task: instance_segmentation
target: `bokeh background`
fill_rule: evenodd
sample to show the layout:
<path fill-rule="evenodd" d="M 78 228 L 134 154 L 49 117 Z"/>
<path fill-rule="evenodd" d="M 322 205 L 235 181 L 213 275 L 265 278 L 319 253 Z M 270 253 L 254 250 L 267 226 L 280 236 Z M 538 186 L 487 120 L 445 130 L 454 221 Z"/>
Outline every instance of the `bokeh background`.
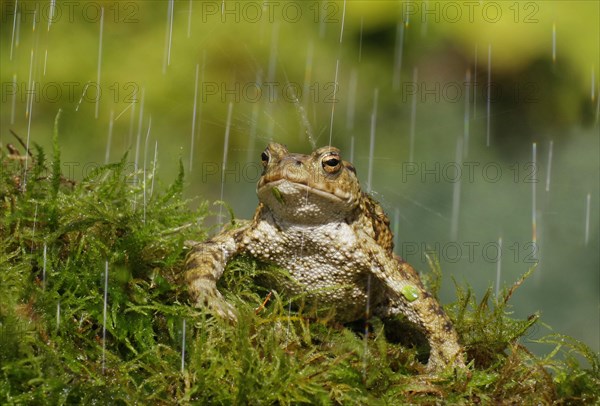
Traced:
<path fill-rule="evenodd" d="M 573 336 L 600 350 L 599 193 L 599 72 L 600 4 L 594 1 L 472 1 L 187 1 L 14 1 L 1 2 L 0 51 L 1 65 L 0 144 L 17 144 L 11 129 L 27 142 L 50 148 L 54 117 L 62 109 L 59 132 L 64 174 L 79 180 L 95 167 L 128 154 L 131 170 L 154 171 L 163 184 L 172 181 L 181 159 L 186 171 L 187 195 L 196 201 L 223 199 L 239 217 L 251 217 L 257 203 L 254 190 L 258 178 L 260 153 L 270 140 L 287 144 L 290 150 L 307 153 L 315 146 L 334 144 L 356 166 L 363 185 L 380 201 L 392 220 L 398 252 L 420 270 L 427 272 L 426 250 L 438 256 L 444 273 L 442 302 L 454 300 L 453 280 L 471 285 L 479 298 L 490 285 L 494 290 L 509 286 L 537 262 L 536 272 L 513 296 L 514 314 L 523 318 L 538 311 L 553 330 Z M 551 350 L 528 343 L 537 353 Z M 530 340 L 549 331 L 533 331 Z M 212 225 L 226 219 L 211 218 Z"/>

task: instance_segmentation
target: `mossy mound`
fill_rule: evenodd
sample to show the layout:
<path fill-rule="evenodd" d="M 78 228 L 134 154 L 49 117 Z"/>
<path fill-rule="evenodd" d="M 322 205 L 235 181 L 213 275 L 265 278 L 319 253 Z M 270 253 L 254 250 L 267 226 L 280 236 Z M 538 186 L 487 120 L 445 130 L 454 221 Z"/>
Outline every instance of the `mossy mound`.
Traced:
<path fill-rule="evenodd" d="M 127 172 L 126 156 L 118 163 L 100 167 L 78 183 L 62 177 L 57 141 L 50 164 L 40 147 L 26 159 L 13 146 L 1 152 L 0 210 L 0 404 L 432 404 L 442 402 L 450 404 L 575 404 L 600 402 L 600 368 L 597 355 L 571 337 L 548 335 L 543 341 L 554 346 L 547 357 L 536 357 L 519 341 L 538 321 L 537 315 L 525 320 L 511 319 L 507 302 L 520 281 L 496 299 L 489 290 L 481 300 L 476 300 L 470 289 L 456 286 L 457 301 L 446 308 L 460 334 L 468 354 L 469 368 L 427 376 L 420 361 L 428 354 L 409 333 L 396 334 L 403 320 L 386 323 L 372 319 L 366 340 L 363 327 L 341 326 L 327 320 L 310 318 L 310 309 L 290 310 L 288 299 L 257 284 L 263 275 L 281 271 L 244 257 L 231 262 L 221 283 L 223 292 L 239 311 L 239 322 L 234 326 L 190 306 L 185 286 L 181 282 L 187 240 L 202 240 L 208 233 L 203 221 L 210 209 L 204 202 L 194 211 L 182 196 L 184 170 L 170 187 L 161 187 L 150 170 Z M 435 277 L 428 282 L 434 293 L 438 282 Z M 440 268 L 432 261 L 433 276 Z"/>

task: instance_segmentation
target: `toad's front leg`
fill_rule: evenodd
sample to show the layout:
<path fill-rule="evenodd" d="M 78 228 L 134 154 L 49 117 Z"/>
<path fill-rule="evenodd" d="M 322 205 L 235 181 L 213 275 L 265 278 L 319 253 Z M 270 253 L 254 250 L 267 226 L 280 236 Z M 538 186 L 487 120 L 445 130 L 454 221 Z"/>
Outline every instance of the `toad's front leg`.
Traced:
<path fill-rule="evenodd" d="M 437 300 L 428 292 L 424 288 L 415 270 L 407 263 L 394 256 L 395 268 L 398 272 L 389 272 L 382 275 L 385 283 L 391 291 L 389 301 L 375 311 L 382 317 L 402 314 L 422 329 L 426 336 L 430 347 L 430 355 L 427 367 L 430 371 L 440 370 L 449 365 L 464 366 L 464 360 L 463 350 L 459 342 L 458 335 L 450 320 Z"/>
<path fill-rule="evenodd" d="M 185 277 L 192 299 L 197 307 L 205 306 L 211 311 L 226 319 L 233 321 L 237 320 L 234 308 L 226 302 L 217 288 L 217 283 L 224 271 L 226 265 L 229 260 L 241 251 L 239 240 L 241 236 L 246 230 L 247 226 L 236 229 L 225 231 L 206 241 L 193 246 L 187 257 Z"/>

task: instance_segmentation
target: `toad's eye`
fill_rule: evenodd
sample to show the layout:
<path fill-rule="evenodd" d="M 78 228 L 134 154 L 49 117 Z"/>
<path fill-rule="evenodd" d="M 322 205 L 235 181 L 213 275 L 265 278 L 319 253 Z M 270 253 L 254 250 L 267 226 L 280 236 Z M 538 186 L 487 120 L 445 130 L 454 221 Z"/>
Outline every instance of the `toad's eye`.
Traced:
<path fill-rule="evenodd" d="M 341 160 L 340 160 L 338 155 L 336 154 L 329 154 L 322 159 L 322 166 L 324 170 L 328 173 L 334 173 L 340 170 L 341 166 Z"/>
<path fill-rule="evenodd" d="M 261 156 L 262 164 L 266 167 L 269 161 L 270 157 L 270 156 L 267 150 L 266 150 L 262 152 Z"/>

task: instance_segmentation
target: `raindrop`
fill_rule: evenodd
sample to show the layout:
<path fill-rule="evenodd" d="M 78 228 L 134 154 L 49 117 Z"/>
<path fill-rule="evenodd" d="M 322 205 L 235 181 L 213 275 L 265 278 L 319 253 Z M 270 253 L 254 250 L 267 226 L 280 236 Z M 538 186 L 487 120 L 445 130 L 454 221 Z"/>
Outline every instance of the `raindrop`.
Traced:
<path fill-rule="evenodd" d="M 321 8 L 321 4 L 322 3 L 318 2 L 314 4 L 319 10 L 317 14 L 318 15 L 319 23 L 319 35 L 320 39 L 325 37 L 326 29 L 326 18 L 321 17 L 320 6 Z"/>
<path fill-rule="evenodd" d="M 109 270 L 108 263 L 108 259 L 105 262 L 105 274 L 104 287 L 103 310 L 103 317 L 102 340 L 102 373 L 105 374 L 105 368 L 106 338 L 107 313 L 107 307 L 108 285 L 108 274 Z"/>
<path fill-rule="evenodd" d="M 21 19 L 21 15 L 20 10 L 17 10 L 16 23 L 16 29 L 15 44 L 15 48 L 18 48 L 20 43 L 20 31 Z"/>
<path fill-rule="evenodd" d="M 345 21 L 346 7 L 346 0 L 344 0 L 343 3 L 342 18 L 341 23 L 340 36 L 339 43 L 342 44 L 344 28 Z"/>
<path fill-rule="evenodd" d="M 124 114 L 135 105 L 133 103 L 129 103 L 114 119 L 114 121 L 116 121 Z M 135 97 L 135 92 L 131 95 Z"/>
<path fill-rule="evenodd" d="M 112 137 L 114 122 L 114 112 L 112 109 L 110 113 L 108 132 L 107 142 L 106 146 L 105 157 L 105 165 L 109 162 L 111 146 L 112 142 Z"/>
<path fill-rule="evenodd" d="M 88 80 L 84 86 L 81 96 L 76 106 L 75 110 L 77 113 L 79 109 L 82 102 L 89 87 L 90 82 Z"/>
<path fill-rule="evenodd" d="M 356 68 L 353 68 L 350 73 L 350 76 L 348 88 L 348 98 L 346 120 L 346 128 L 349 132 L 354 129 L 354 125 L 356 106 L 356 99 L 358 80 L 358 72 Z"/>
<path fill-rule="evenodd" d="M 99 114 L 100 96 L 101 92 L 100 91 L 101 67 L 102 61 L 103 32 L 104 18 L 104 7 L 101 7 L 100 12 L 100 22 L 99 45 L 98 52 L 97 75 L 97 83 L 96 81 L 97 93 L 95 103 L 95 119 L 98 119 Z"/>
<path fill-rule="evenodd" d="M 36 200 L 34 215 L 32 230 L 32 238 L 31 236 L 32 242 L 31 251 L 32 253 L 35 245 L 34 240 L 35 242 L 35 237 L 37 221 L 38 209 L 38 204 Z M 28 155 L 27 150 L 25 154 L 26 155 Z"/>
<path fill-rule="evenodd" d="M 316 143 L 312 127 L 308 118 L 307 112 L 309 105 L 310 98 L 309 96 L 311 89 L 312 73 L 313 63 L 314 45 L 313 41 L 309 41 L 307 52 L 305 67 L 305 71 L 303 87 L 303 93 L 305 96 L 301 105 L 293 86 L 289 86 L 293 93 L 294 103 L 303 125 L 300 138 L 303 139 L 303 135 L 306 134 L 313 150 L 316 148 Z"/>
<path fill-rule="evenodd" d="M 60 322 L 61 308 L 60 302 L 59 300 L 57 304 L 56 315 L 56 329 L 58 333 L 58 331 L 60 326 Z"/>
<path fill-rule="evenodd" d="M 54 18 L 54 14 L 56 9 L 56 0 L 50 0 L 49 14 L 48 19 L 48 23 L 47 30 L 49 33 L 50 29 L 50 28 Z"/>
<path fill-rule="evenodd" d="M 16 107 L 17 93 L 19 92 L 14 92 L 13 95 L 11 107 L 11 115 L 10 124 L 14 126 L 16 111 Z M 13 88 L 16 89 L 17 87 L 17 73 L 13 74 Z"/>
<path fill-rule="evenodd" d="M 42 286 L 45 291 L 46 281 L 46 275 L 47 255 L 47 246 L 46 242 L 44 242 L 43 249 L 43 262 L 42 281 Z"/>
<path fill-rule="evenodd" d="M 399 244 L 399 236 L 400 216 L 400 211 L 399 207 L 394 208 L 393 225 L 393 233 L 394 243 L 397 248 Z"/>
<path fill-rule="evenodd" d="M 151 183 L 150 197 L 154 196 L 153 195 L 154 185 L 155 175 L 157 164 L 157 158 L 158 144 L 158 140 L 155 141 L 155 146 L 153 162 L 152 178 Z"/>
<path fill-rule="evenodd" d="M 399 90 L 400 86 L 401 76 L 402 61 L 403 55 L 404 33 L 405 26 L 403 22 L 399 22 L 397 25 L 396 34 L 396 43 L 394 56 L 393 79 L 393 90 L 395 91 Z"/>
<path fill-rule="evenodd" d="M 460 201 L 461 183 L 460 169 L 462 166 L 463 140 L 459 136 L 457 139 L 455 157 L 455 163 L 457 168 L 457 172 L 453 187 L 453 198 L 452 211 L 451 228 L 450 237 L 451 241 L 456 241 L 458 237 L 459 214 L 460 212 Z"/>
<path fill-rule="evenodd" d="M 585 236 L 584 240 L 585 242 L 585 246 L 587 246 L 589 241 L 590 221 L 591 196 L 591 195 L 592 194 L 588 193 L 586 199 L 586 206 L 585 227 Z"/>
<path fill-rule="evenodd" d="M 471 74 L 470 69 L 467 69 L 465 76 L 465 100 L 464 123 L 463 131 L 464 147 L 464 156 L 467 157 L 468 155 L 469 144 L 470 128 L 470 105 L 471 83 Z"/>
<path fill-rule="evenodd" d="M 339 62 L 340 61 L 339 56 L 336 61 L 336 67 L 335 71 L 334 84 L 333 97 L 331 105 L 332 105 L 331 112 L 330 121 L 329 142 L 328 146 L 329 144 L 331 147 L 332 142 L 333 126 L 335 109 L 336 101 L 335 103 L 338 84 Z"/>
<path fill-rule="evenodd" d="M 48 53 L 48 49 L 46 49 L 45 52 L 44 59 L 43 72 L 43 76 L 46 76 L 47 65 Z"/>
<path fill-rule="evenodd" d="M 600 98 L 599 96 L 596 100 L 596 117 L 595 122 L 597 126 L 600 119 Z"/>
<path fill-rule="evenodd" d="M 496 271 L 496 276 L 495 295 L 497 299 L 499 297 L 499 293 L 501 280 L 501 265 L 502 241 L 503 243 L 502 237 L 499 237 L 498 242 L 498 253 Z"/>
<path fill-rule="evenodd" d="M 486 135 L 486 146 L 489 147 L 490 145 L 490 135 L 491 113 L 491 73 L 492 69 L 491 65 L 492 51 L 492 47 L 489 43 L 488 50 L 488 62 L 487 91 L 487 95 L 486 104 L 487 108 Z"/>
<path fill-rule="evenodd" d="M 304 100 L 305 108 L 307 107 L 310 100 L 309 94 L 310 94 L 312 78 L 313 64 L 314 48 L 314 44 L 312 40 L 308 44 L 306 57 L 305 70 L 304 80 L 303 87 L 303 94 L 305 95 Z"/>
<path fill-rule="evenodd" d="M 308 116 L 304 107 L 299 101 L 294 89 L 293 86 L 289 86 L 292 92 L 293 101 L 297 111 L 299 115 L 306 135 L 313 150 L 316 148 L 316 143 L 313 131 Z"/>
<path fill-rule="evenodd" d="M 13 54 L 15 46 L 15 42 L 17 30 L 17 16 L 19 16 L 18 5 L 18 0 L 15 0 L 15 5 L 14 7 L 15 13 L 13 17 L 13 26 L 11 38 L 10 58 L 11 62 L 13 58 Z"/>
<path fill-rule="evenodd" d="M 228 154 L 228 148 L 230 131 L 232 116 L 233 104 L 231 101 L 228 106 L 228 110 L 224 141 L 223 150 L 223 156 L 221 172 L 221 182 L 220 201 L 223 201 L 224 192 L 225 176 L 225 171 L 227 162 Z M 218 220 L 220 224 L 223 218 L 222 213 L 223 204 L 221 203 L 219 206 L 219 211 Z"/>
<path fill-rule="evenodd" d="M 268 67 L 267 77 L 269 82 L 273 82 L 275 77 L 275 73 L 278 54 L 278 44 L 280 31 L 279 28 L 279 23 L 273 24 L 271 39 L 271 45 L 269 58 Z"/>
<path fill-rule="evenodd" d="M 163 75 L 166 74 L 167 67 L 170 66 L 171 52 L 172 39 L 173 19 L 173 14 L 174 0 L 169 0 L 167 14 L 167 22 L 165 38 L 165 46 L 163 64 L 163 72 L 162 70 Z"/>
<path fill-rule="evenodd" d="M 275 79 L 276 65 L 278 53 L 278 44 L 280 31 L 279 28 L 279 23 L 275 23 L 272 28 L 271 41 L 271 45 L 268 65 L 267 76 L 267 83 L 273 83 Z M 268 122 L 267 132 L 267 136 L 269 140 L 273 139 L 274 128 L 275 124 L 275 120 L 272 113 L 273 107 L 275 100 L 269 100 L 266 110 L 265 114 L 271 118 Z"/>
<path fill-rule="evenodd" d="M 417 102 L 417 97 L 418 92 L 414 92 L 413 95 L 411 109 L 410 127 L 409 138 L 409 162 L 414 162 L 414 152 L 415 136 L 416 124 Z M 417 87 L 418 73 L 418 69 L 416 66 L 413 70 L 413 85 Z"/>
<path fill-rule="evenodd" d="M 409 8 L 409 4 L 408 2 L 402 4 L 403 10 L 404 8 L 402 15 L 405 16 L 404 20 L 404 24 L 408 29 L 410 22 L 410 14 L 411 14 L 408 9 Z"/>
<path fill-rule="evenodd" d="M 36 92 L 36 82 L 35 80 L 37 68 L 37 60 L 39 37 L 39 29 L 36 33 L 36 24 L 38 17 L 39 6 L 37 4 L 33 15 L 32 32 L 32 45 L 30 61 L 29 82 L 29 91 L 27 95 L 26 117 L 28 118 L 28 133 L 31 126 L 31 122 L 33 103 L 37 98 L 35 94 Z M 29 149 L 29 138 L 28 140 L 27 146 Z M 25 163 L 27 164 L 27 153 Z"/>
<path fill-rule="evenodd" d="M 537 271 L 534 276 L 535 282 L 538 287 L 540 282 L 542 273 L 542 259 L 540 255 L 542 251 L 542 247 L 545 240 L 544 235 L 544 223 L 543 221 L 542 210 L 537 209 L 536 212 L 536 241 L 532 243 L 531 254 L 531 258 L 535 264 Z"/>
<path fill-rule="evenodd" d="M 285 345 L 287 348 L 289 341 L 290 333 L 291 321 L 292 301 L 290 300 L 288 304 L 288 310 L 287 308 L 288 314 L 286 332 L 286 340 Z M 304 237 L 304 231 L 302 234 L 302 240 Z"/>
<path fill-rule="evenodd" d="M 546 181 L 546 187 L 545 189 L 547 193 L 548 191 L 549 193 L 550 189 L 551 172 L 553 153 L 553 142 L 552 139 L 549 143 L 548 160 L 547 166 Z"/>
<path fill-rule="evenodd" d="M 189 171 L 192 172 L 193 162 L 194 147 L 195 131 L 196 124 L 197 106 L 198 86 L 199 74 L 199 64 L 196 64 L 195 74 L 194 97 L 193 105 L 192 124 L 191 132 L 190 137 L 190 146 L 189 167 Z"/>
<path fill-rule="evenodd" d="M 532 179 L 532 239 L 533 244 L 535 245 L 537 241 L 537 223 L 536 219 L 537 211 L 537 198 L 536 194 L 537 176 L 537 144 L 534 142 L 532 145 L 532 162 L 533 166 Z"/>
<path fill-rule="evenodd" d="M 368 169 L 367 186 L 366 184 L 367 193 L 370 193 L 372 190 L 372 177 L 374 156 L 375 136 L 378 102 L 378 88 L 375 88 L 374 92 L 374 96 L 373 109 L 371 116 L 370 137 L 369 158 Z"/>
<path fill-rule="evenodd" d="M 143 123 L 143 119 L 145 99 L 145 89 L 146 88 L 142 87 L 141 96 L 140 110 L 138 114 L 138 126 L 136 140 L 134 167 L 135 175 L 134 180 L 134 184 L 138 183 L 137 182 L 137 173 L 139 166 L 138 167 L 139 157 L 139 152 L 141 139 L 141 135 Z"/>
<path fill-rule="evenodd" d="M 591 74 L 591 101 L 593 102 L 595 99 L 596 88 L 595 81 L 595 71 L 593 66 L 592 65 Z"/>
<path fill-rule="evenodd" d="M 368 352 L 369 327 L 370 307 L 371 283 L 371 276 L 370 272 L 367 276 L 366 304 L 365 313 L 365 325 L 363 343 L 363 367 L 362 369 L 363 381 L 366 381 L 367 370 Z"/>
<path fill-rule="evenodd" d="M 182 324 L 182 341 L 181 362 L 181 373 L 185 372 L 184 371 L 185 365 L 185 357 L 186 337 L 186 320 L 184 317 Z"/>
<path fill-rule="evenodd" d="M 188 17 L 187 37 L 188 38 L 192 37 L 191 36 L 192 15 L 192 12 L 193 0 L 189 0 Z"/>
<path fill-rule="evenodd" d="M 33 101 L 35 98 L 35 85 L 33 88 L 29 87 L 28 97 L 30 97 L 30 100 L 28 100 L 28 110 L 26 113 L 28 120 L 27 128 L 26 147 L 24 164 L 23 171 L 23 190 L 26 190 L 27 182 L 27 171 L 29 154 L 29 150 L 31 135 L 32 110 L 33 105 Z M 34 52 L 32 48 L 31 55 L 31 63 L 33 66 L 33 54 Z"/>
<path fill-rule="evenodd" d="M 136 88 L 130 105 L 131 109 L 129 124 L 128 138 L 127 147 L 130 148 L 132 144 L 133 140 L 133 132 L 135 120 L 136 112 L 135 113 L 136 107 L 136 105 L 138 101 L 138 89 Z M 121 113 L 122 115 L 125 111 L 125 110 Z"/>
<path fill-rule="evenodd" d="M 423 18 L 421 26 L 421 37 L 426 37 L 428 32 L 428 26 L 429 18 Z M 429 9 L 429 0 L 425 0 L 424 2 L 423 9 L 424 11 Z"/>
<path fill-rule="evenodd" d="M 33 83 L 34 79 L 33 77 L 34 65 L 34 46 L 32 46 L 30 57 L 30 65 L 28 81 L 28 90 L 26 102 L 26 117 L 30 117 L 30 110 L 32 98 L 32 94 L 35 90 Z M 33 30 L 35 33 L 35 23 L 37 8 L 34 13 L 34 17 Z"/>
<path fill-rule="evenodd" d="M 358 58 L 358 62 L 360 63 L 362 59 L 362 51 L 363 33 L 364 17 L 361 16 L 360 29 L 359 43 Z"/>
<path fill-rule="evenodd" d="M 556 23 L 553 23 L 552 30 L 552 60 L 554 64 L 556 61 Z"/>
<path fill-rule="evenodd" d="M 150 115 L 149 117 L 147 133 L 146 135 L 144 149 L 143 175 L 143 180 L 142 184 L 143 190 L 143 223 L 146 224 L 146 211 L 147 205 L 146 186 L 147 182 L 146 169 L 148 142 L 150 134 L 152 121 L 152 116 Z"/>
<path fill-rule="evenodd" d="M 337 99 L 337 91 L 339 86 L 338 81 L 339 70 L 341 51 L 341 46 L 343 38 L 344 23 L 345 17 L 346 4 L 346 0 L 344 0 L 343 7 L 342 21 L 341 23 L 339 45 L 338 52 L 338 56 L 336 59 L 336 65 L 334 81 L 334 85 L 332 101 L 331 106 L 332 106 L 331 111 L 329 134 L 329 141 L 328 145 L 332 145 L 333 128 L 335 108 Z"/>
<path fill-rule="evenodd" d="M 473 81 L 473 119 L 476 119 L 477 107 L 477 100 L 478 84 L 477 79 L 478 57 L 478 44 L 475 45 L 474 60 Z"/>
<path fill-rule="evenodd" d="M 253 103 L 251 119 L 249 134 L 249 146 L 247 152 L 247 162 L 254 162 L 254 153 L 256 136 L 257 132 L 258 124 L 260 109 L 260 103 Z M 256 88 L 258 89 L 262 88 L 262 77 L 263 73 L 261 69 L 259 69 L 256 76 Z"/>

